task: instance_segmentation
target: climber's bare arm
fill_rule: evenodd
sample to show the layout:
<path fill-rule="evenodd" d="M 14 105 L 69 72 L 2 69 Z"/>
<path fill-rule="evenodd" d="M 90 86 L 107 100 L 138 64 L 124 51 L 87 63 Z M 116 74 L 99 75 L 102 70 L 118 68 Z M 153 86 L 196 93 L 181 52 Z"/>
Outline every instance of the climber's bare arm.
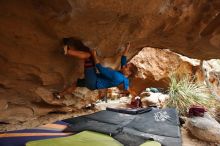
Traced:
<path fill-rule="evenodd" d="M 97 56 L 97 52 L 96 49 L 93 49 L 92 52 L 93 57 L 95 62 L 95 64 L 99 64 L 100 62 Z"/>
<path fill-rule="evenodd" d="M 131 101 L 134 101 L 136 96 L 138 96 L 138 95 L 135 91 L 135 90 L 129 87 L 127 91 L 129 92 L 132 97 Z"/>
<path fill-rule="evenodd" d="M 90 53 L 82 51 L 79 51 L 74 49 L 69 46 L 65 45 L 64 48 L 64 54 L 69 56 L 76 57 L 82 59 L 86 59 L 90 57 L 92 55 Z"/>
<path fill-rule="evenodd" d="M 121 89 L 122 93 L 126 94 L 130 94 L 132 97 L 132 102 L 137 95 L 138 97 L 138 95 L 135 91 L 135 90 L 130 87 L 129 86 L 128 90 L 123 90 L 124 86 L 123 88 L 123 84 L 120 84 L 118 87 L 120 91 Z"/>
<path fill-rule="evenodd" d="M 118 54 L 121 56 L 126 56 L 127 55 L 130 48 L 131 44 L 129 41 L 125 46 L 125 49 L 121 52 Z"/>

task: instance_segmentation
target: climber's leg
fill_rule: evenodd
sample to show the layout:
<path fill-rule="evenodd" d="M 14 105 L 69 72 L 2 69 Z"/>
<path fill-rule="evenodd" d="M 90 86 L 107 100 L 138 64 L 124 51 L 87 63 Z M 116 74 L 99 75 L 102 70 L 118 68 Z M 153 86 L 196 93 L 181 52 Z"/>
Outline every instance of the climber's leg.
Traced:
<path fill-rule="evenodd" d="M 74 82 L 71 86 L 67 86 L 69 87 L 63 89 L 63 91 L 59 92 L 57 92 L 53 93 L 54 97 L 58 99 L 62 98 L 65 96 L 63 95 L 70 94 L 76 89 L 76 83 Z"/>
<path fill-rule="evenodd" d="M 66 94 L 72 94 L 76 88 L 77 87 L 86 87 L 85 79 L 77 79 L 77 81 L 72 83 L 72 84 L 73 85 L 69 86 L 59 93 L 54 93 L 54 96 L 59 99 L 60 98 L 64 97 Z"/>
<path fill-rule="evenodd" d="M 84 68 L 85 84 L 87 88 L 91 90 L 95 90 L 96 88 L 97 74 L 94 61 L 92 56 L 89 57 L 89 58 L 85 60 Z"/>
<path fill-rule="evenodd" d="M 93 59 L 91 55 L 89 58 L 85 59 L 84 68 L 84 73 L 85 79 L 78 79 L 77 82 L 75 82 L 70 86 L 66 88 L 62 91 L 59 93 L 54 93 L 54 97 L 58 98 L 59 99 L 63 97 L 64 95 L 68 94 L 72 94 L 76 88 L 77 87 L 86 87 L 91 90 L 95 90 L 96 88 L 96 83 L 97 77 L 95 65 Z"/>

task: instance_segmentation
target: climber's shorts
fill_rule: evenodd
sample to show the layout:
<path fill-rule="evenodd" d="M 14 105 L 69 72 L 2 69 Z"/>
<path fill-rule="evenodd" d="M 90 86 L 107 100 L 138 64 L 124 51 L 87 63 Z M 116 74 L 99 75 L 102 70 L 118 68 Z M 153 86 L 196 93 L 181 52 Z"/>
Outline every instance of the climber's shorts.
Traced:
<path fill-rule="evenodd" d="M 94 61 L 92 57 L 91 57 L 87 59 L 86 58 L 84 65 L 84 74 L 85 78 L 83 79 L 78 79 L 76 85 L 78 87 L 86 87 L 91 90 L 95 90 L 96 89 L 96 85 L 97 75 Z"/>

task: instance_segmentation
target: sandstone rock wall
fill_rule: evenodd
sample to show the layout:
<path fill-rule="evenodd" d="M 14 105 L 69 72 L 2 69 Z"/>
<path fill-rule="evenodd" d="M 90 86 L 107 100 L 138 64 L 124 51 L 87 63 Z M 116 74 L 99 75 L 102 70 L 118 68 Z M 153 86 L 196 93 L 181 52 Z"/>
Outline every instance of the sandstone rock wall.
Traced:
<path fill-rule="evenodd" d="M 205 61 L 204 64 L 204 69 L 205 69 L 207 73 L 206 74 L 207 81 L 206 81 L 211 88 L 212 88 L 212 93 L 218 98 L 216 99 L 220 101 L 220 60 L 218 59 L 213 59 L 211 60 Z"/>
<path fill-rule="evenodd" d="M 180 55 L 170 51 L 171 50 L 163 50 L 156 48 L 147 47 L 142 49 L 139 53 L 130 60 L 130 63 L 133 63 L 138 69 L 138 71 L 136 75 L 132 80 L 132 87 L 138 92 L 142 91 L 143 90 L 148 87 L 156 87 L 168 89 L 167 88 L 169 85 L 169 76 L 173 73 L 177 74 L 180 78 L 186 75 L 190 77 L 195 77 L 196 81 L 200 82 L 204 82 L 205 77 L 203 73 L 202 69 L 199 64 L 200 64 L 200 61 L 195 59 L 191 59 Z"/>
<path fill-rule="evenodd" d="M 98 54 L 103 63 L 108 66 L 116 67 L 119 61 L 117 56 L 118 48 L 127 41 L 131 41 L 133 46 L 128 57 L 135 55 L 139 50 L 145 46 L 160 48 L 168 48 L 176 52 L 195 58 L 203 59 L 204 58 L 219 58 L 220 50 L 220 30 L 219 26 L 220 16 L 220 0 L 195 0 L 191 1 L 181 0 L 126 0 L 121 1 L 115 0 L 45 0 L 1 0 L 0 3 L 0 100 L 0 122 L 4 120 L 3 115 L 9 118 L 17 115 L 13 115 L 13 111 L 28 111 L 17 113 L 23 117 L 36 117 L 31 107 L 37 106 L 41 104 L 47 108 L 49 105 L 42 100 L 43 99 L 34 92 L 38 87 L 42 87 L 46 89 L 61 89 L 66 84 L 82 75 L 82 61 L 64 56 L 62 52 L 60 40 L 64 37 L 74 36 L 80 39 L 90 47 L 98 47 Z M 7 109 L 13 109 L 11 113 Z M 48 112 L 41 112 L 42 115 Z"/>

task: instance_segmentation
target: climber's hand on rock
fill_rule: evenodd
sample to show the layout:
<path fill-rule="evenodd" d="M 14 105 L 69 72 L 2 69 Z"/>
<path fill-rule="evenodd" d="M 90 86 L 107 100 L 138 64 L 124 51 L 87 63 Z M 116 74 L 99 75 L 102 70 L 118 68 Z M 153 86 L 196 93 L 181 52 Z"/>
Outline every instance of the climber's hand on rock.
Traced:
<path fill-rule="evenodd" d="M 131 44 L 130 41 L 126 44 L 126 49 L 130 49 Z"/>
<path fill-rule="evenodd" d="M 125 55 L 125 57 L 128 52 L 130 48 L 131 44 L 129 41 L 125 46 L 125 48 L 122 54 L 123 55 Z"/>

